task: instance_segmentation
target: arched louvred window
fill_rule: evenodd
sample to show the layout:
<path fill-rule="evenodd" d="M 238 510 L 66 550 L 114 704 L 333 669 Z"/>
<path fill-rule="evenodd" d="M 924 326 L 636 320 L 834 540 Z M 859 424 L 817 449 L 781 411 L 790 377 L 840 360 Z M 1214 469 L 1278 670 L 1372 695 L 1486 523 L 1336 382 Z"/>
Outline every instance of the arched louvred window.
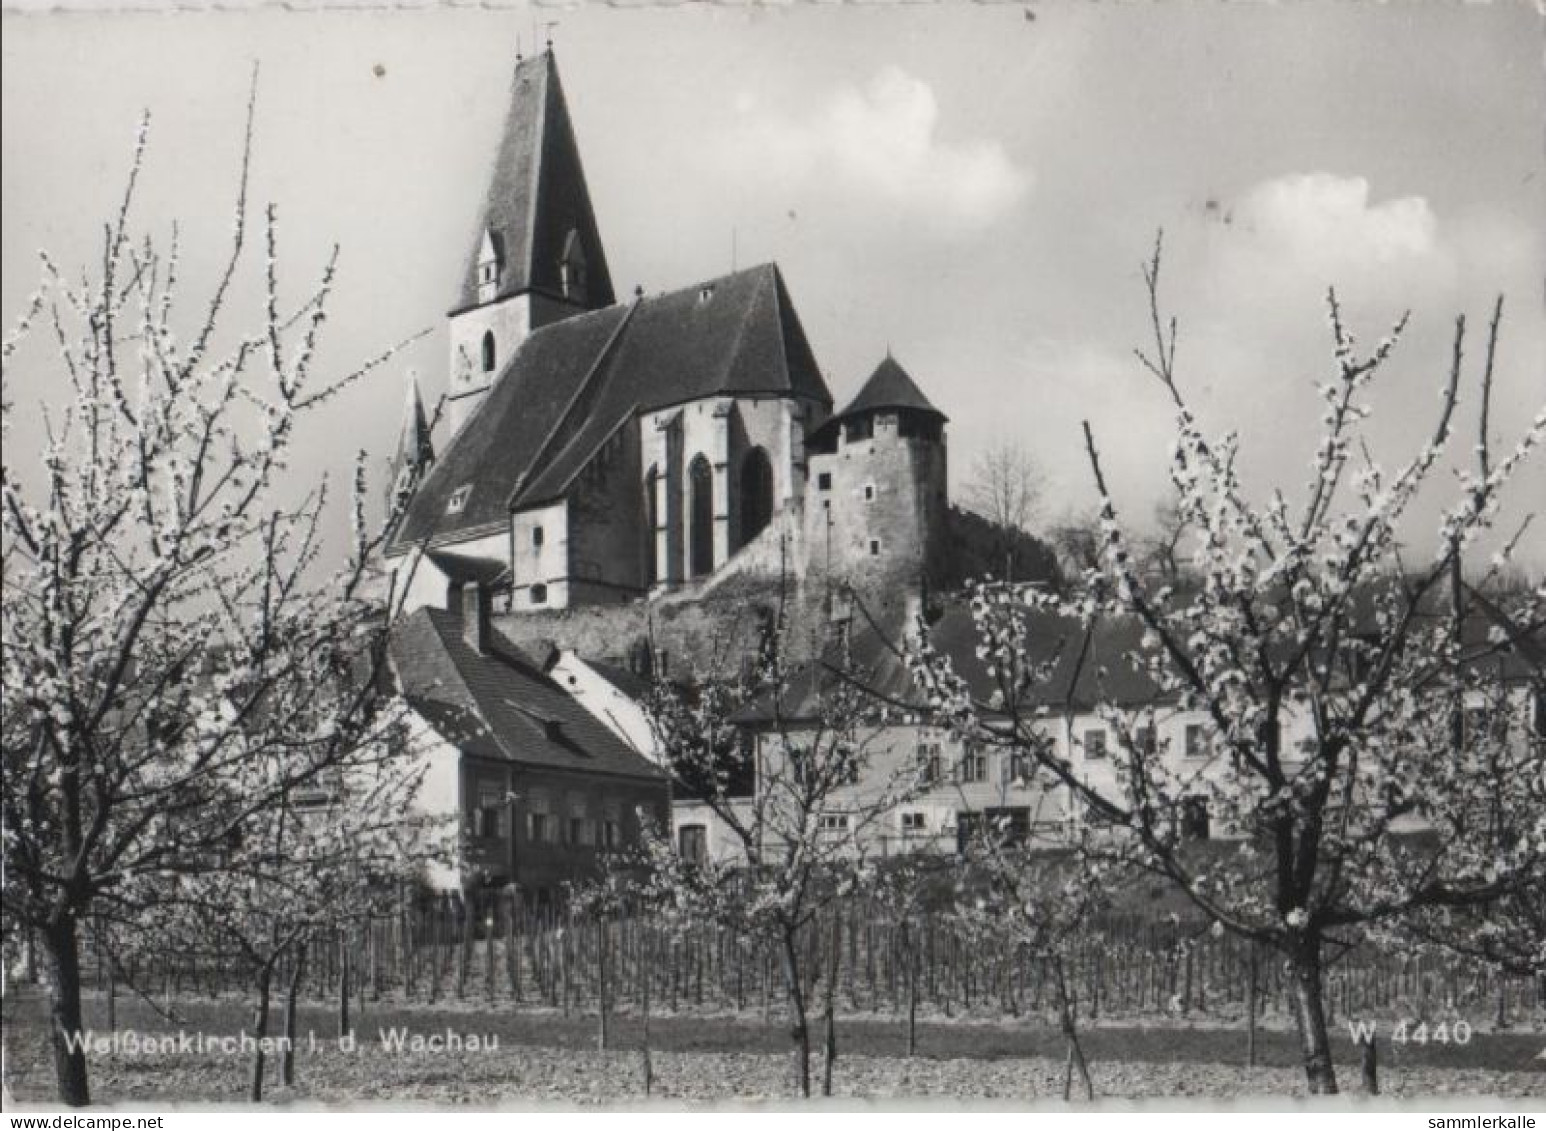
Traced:
<path fill-rule="evenodd" d="M 760 447 L 754 447 L 747 453 L 742 462 L 739 483 L 740 540 L 742 545 L 747 544 L 767 527 L 772 517 L 774 490 L 772 465 L 766 451 Z"/>
<path fill-rule="evenodd" d="M 658 507 L 656 494 L 659 475 L 657 467 L 652 465 L 644 477 L 643 498 L 645 525 L 645 537 L 644 556 L 646 585 L 653 585 L 659 578 L 656 559 L 658 516 Z"/>
<path fill-rule="evenodd" d="M 570 230 L 565 242 L 560 263 L 560 272 L 563 294 L 575 303 L 583 305 L 587 303 L 588 293 L 587 265 L 583 247 L 577 230 Z"/>
<path fill-rule="evenodd" d="M 708 460 L 700 454 L 691 463 L 689 469 L 689 574 L 693 577 L 700 577 L 711 573 L 714 567 L 713 526 L 713 495 L 712 472 Z"/>
<path fill-rule="evenodd" d="M 492 331 L 486 331 L 482 340 L 481 352 L 482 368 L 485 373 L 491 373 L 495 370 L 496 362 L 496 343 Z"/>

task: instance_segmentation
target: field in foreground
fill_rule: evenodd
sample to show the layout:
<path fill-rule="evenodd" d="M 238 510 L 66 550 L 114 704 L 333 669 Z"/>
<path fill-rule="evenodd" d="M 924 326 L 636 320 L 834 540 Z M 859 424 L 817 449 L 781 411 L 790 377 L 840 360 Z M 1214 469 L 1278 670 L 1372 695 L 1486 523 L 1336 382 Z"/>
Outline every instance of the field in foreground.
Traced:
<path fill-rule="evenodd" d="M 270 1101 L 443 1103 L 485 1106 L 511 1102 L 628 1103 L 644 1100 L 639 1024 L 628 1016 L 613 1019 L 613 1051 L 597 1052 L 595 1018 L 540 1011 L 477 1011 L 381 1006 L 356 1017 L 357 1049 L 340 1050 L 332 1011 L 317 1006 L 301 1010 L 295 1088 L 268 1087 Z M 1063 1087 L 1063 1043 L 1055 1030 L 1036 1020 L 1007 1023 L 935 1022 L 919 1024 L 917 1056 L 905 1057 L 903 1027 L 892 1020 L 840 1020 L 834 1095 L 845 1097 L 929 1097 L 995 1100 L 1059 1098 Z M 1258 1034 L 1258 1068 L 1244 1067 L 1245 1035 L 1235 1028 L 1105 1025 L 1083 1037 L 1099 1097 L 1185 1097 L 1296 1096 L 1305 1093 L 1292 1033 L 1268 1030 Z M 787 1032 L 776 1020 L 659 1016 L 651 1022 L 656 1099 L 785 1099 L 792 1094 Z M 1535 1033 L 1477 1033 L 1466 1046 L 1380 1043 L 1382 1093 L 1389 1096 L 1546 1096 L 1546 1061 L 1535 1059 L 1546 1039 Z M 99 1102 L 240 1101 L 245 1098 L 251 1055 L 207 1048 L 203 1051 L 118 1051 L 91 1054 L 94 1096 Z M 18 1099 L 42 1101 L 51 1097 L 52 1077 L 40 998 L 7 994 L 4 1029 L 6 1085 Z M 238 1002 L 182 1002 L 182 1031 L 208 1037 L 240 1034 L 249 1014 Z M 477 1035 L 481 1047 L 448 1051 L 392 1052 L 381 1045 L 383 1030 L 419 1035 Z M 119 1027 L 144 1035 L 178 1031 L 138 1002 L 119 1002 Z M 1343 1089 L 1358 1091 L 1354 1050 L 1343 1033 L 1336 1048 Z M 103 1002 L 88 1002 L 88 1024 L 105 1033 Z"/>

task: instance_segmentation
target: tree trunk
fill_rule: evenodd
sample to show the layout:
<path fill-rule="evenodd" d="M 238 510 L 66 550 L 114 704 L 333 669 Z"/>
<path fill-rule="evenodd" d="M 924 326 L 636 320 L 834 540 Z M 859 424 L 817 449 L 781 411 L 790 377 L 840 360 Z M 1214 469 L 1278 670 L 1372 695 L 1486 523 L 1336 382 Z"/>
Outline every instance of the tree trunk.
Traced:
<path fill-rule="evenodd" d="M 350 969 L 349 952 L 346 935 L 341 931 L 339 941 L 340 967 L 339 996 L 338 1034 L 341 1039 L 352 1035 L 353 1028 L 350 1016 Z"/>
<path fill-rule="evenodd" d="M 1361 1065 L 1362 1079 L 1364 1091 L 1370 1095 L 1379 1095 L 1377 1071 L 1377 1056 L 1374 1038 L 1371 1034 L 1367 1039 L 1360 1039 Z"/>
<path fill-rule="evenodd" d="M 603 916 L 598 919 L 597 982 L 599 1019 L 598 1042 L 599 1050 L 606 1051 L 609 1046 L 608 1016 L 609 1004 L 609 994 L 607 960 L 608 956 L 607 919 Z"/>
<path fill-rule="evenodd" d="M 1057 988 L 1060 1027 L 1067 1043 L 1070 1070 L 1065 1073 L 1064 1100 L 1071 1099 L 1072 1068 L 1077 1067 L 1087 1100 L 1094 1100 L 1093 1085 L 1078 1037 L 1073 1004 L 1068 991 L 1062 959 L 1059 955 L 1052 960 Z"/>
<path fill-rule="evenodd" d="M 902 925 L 903 943 L 907 966 L 907 1036 L 906 1051 L 908 1058 L 916 1055 L 918 983 L 918 972 L 919 956 L 916 951 L 915 944 L 905 920 Z"/>
<path fill-rule="evenodd" d="M 801 1098 L 810 1098 L 810 1039 L 805 996 L 801 976 L 797 936 L 793 930 L 784 930 L 781 942 L 787 997 L 790 1014 L 790 1032 L 794 1047 L 796 1081 Z"/>
<path fill-rule="evenodd" d="M 835 1024 L 835 993 L 841 954 L 841 918 L 835 909 L 832 917 L 831 946 L 828 975 L 824 991 L 825 1021 L 822 1095 L 829 1098 L 832 1094 L 832 1082 L 834 1066 L 837 1055 L 837 1046 Z"/>
<path fill-rule="evenodd" d="M 643 960 L 640 971 L 642 1026 L 642 1062 L 645 1096 L 651 1095 L 653 1084 L 653 1069 L 651 1051 L 651 1033 L 650 1026 L 651 1008 L 651 983 L 653 975 L 653 959 L 650 930 L 646 929 L 643 939 Z"/>
<path fill-rule="evenodd" d="M 69 1106 L 87 1106 L 90 1102 L 88 1075 L 83 1040 L 79 939 L 75 919 L 67 912 L 42 932 L 50 973 L 50 999 L 53 1047 L 58 1097 L 60 1102 Z"/>
<path fill-rule="evenodd" d="M 1257 1051 L 1257 1009 L 1259 989 L 1258 954 L 1255 939 L 1248 941 L 1247 1017 L 1247 1067 L 1256 1067 Z"/>
<path fill-rule="evenodd" d="M 250 1102 L 257 1103 L 262 1101 L 266 1056 L 265 1048 L 270 1006 L 270 989 L 272 973 L 272 962 L 266 961 L 259 967 L 257 985 L 258 995 L 253 1024 L 255 1047 L 249 1095 Z"/>
<path fill-rule="evenodd" d="M 303 940 L 297 947 L 295 957 L 286 991 L 284 1019 L 284 1035 L 285 1039 L 282 1058 L 281 1075 L 282 1084 L 287 1087 L 294 1087 L 294 1049 L 297 1027 L 297 1004 L 300 985 L 303 977 L 306 954 L 306 944 Z"/>
<path fill-rule="evenodd" d="M 1299 941 L 1298 948 L 1289 955 L 1292 976 L 1291 1005 L 1300 1039 L 1309 1089 L 1312 1094 L 1338 1094 L 1338 1088 L 1331 1053 L 1328 1028 L 1324 1008 L 1320 940 L 1316 937 Z"/>

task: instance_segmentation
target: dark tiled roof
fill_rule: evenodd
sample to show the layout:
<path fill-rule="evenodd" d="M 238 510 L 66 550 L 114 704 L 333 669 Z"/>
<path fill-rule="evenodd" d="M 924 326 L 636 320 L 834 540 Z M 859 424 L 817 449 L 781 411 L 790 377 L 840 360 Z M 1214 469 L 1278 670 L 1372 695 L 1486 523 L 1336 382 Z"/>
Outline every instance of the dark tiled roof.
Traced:
<path fill-rule="evenodd" d="M 930 401 L 906 371 L 888 353 L 850 403 L 837 415 L 838 419 L 880 409 L 908 409 L 932 415 L 942 420 L 947 419 Z"/>
<path fill-rule="evenodd" d="M 1111 622 L 1097 627 L 1082 663 L 1079 657 L 1084 631 L 1081 622 L 1028 609 L 1022 612 L 1028 628 L 1028 652 L 1033 663 L 1050 665 L 1046 678 L 1033 685 L 1024 703 L 1028 706 L 1088 708 L 1101 701 L 1132 707 L 1158 702 L 1162 695 L 1152 681 L 1126 659 L 1136 654 L 1141 628 L 1133 622 Z M 903 660 L 901 646 L 873 626 L 856 629 L 847 647 L 832 645 L 821 660 L 801 668 L 790 678 L 778 710 L 786 720 L 810 719 L 820 715 L 824 699 L 842 682 L 868 690 L 893 709 L 922 710 L 927 702 Z M 954 605 L 930 627 L 931 644 L 950 659 L 956 673 L 967 681 L 975 699 L 990 703 L 999 685 L 977 654 L 979 637 L 969 609 Z M 771 722 L 775 714 L 772 700 L 766 696 L 739 713 L 741 722 Z"/>
<path fill-rule="evenodd" d="M 506 640 L 491 630 L 491 652 L 478 654 L 463 637 L 460 617 L 442 609 L 420 608 L 394 629 L 391 646 L 392 664 L 405 699 L 438 733 L 467 752 L 529 766 L 661 780 L 665 776 L 647 760 L 633 751 Z"/>
<path fill-rule="evenodd" d="M 611 306 L 615 298 L 569 115 L 552 52 L 548 50 L 516 65 L 511 100 L 480 226 L 464 273 L 458 310 L 478 304 L 477 264 L 485 229 L 493 235 L 500 258 L 497 298 L 502 298 L 533 288 L 559 296 L 563 293 L 559 266 L 570 231 L 577 231 L 586 260 L 588 307 Z"/>
<path fill-rule="evenodd" d="M 503 522 L 509 511 L 557 499 L 605 441 L 636 413 L 717 395 L 794 395 L 830 405 L 831 399 L 776 265 L 764 264 L 700 285 L 563 320 L 535 331 L 512 356 L 482 405 L 456 436 L 415 495 L 397 538 L 398 548 L 423 540 Z M 466 483 L 473 487 L 459 515 L 445 513 L 450 494 Z"/>

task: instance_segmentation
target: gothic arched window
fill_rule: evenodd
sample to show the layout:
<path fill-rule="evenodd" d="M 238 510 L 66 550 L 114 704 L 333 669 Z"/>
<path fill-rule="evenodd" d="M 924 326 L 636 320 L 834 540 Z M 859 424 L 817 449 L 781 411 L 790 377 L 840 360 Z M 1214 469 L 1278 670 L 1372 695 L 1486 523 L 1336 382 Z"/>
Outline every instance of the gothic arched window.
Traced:
<path fill-rule="evenodd" d="M 481 352 L 482 368 L 485 373 L 493 373 L 496 363 L 496 348 L 495 339 L 492 331 L 486 331 L 482 339 Z"/>
<path fill-rule="evenodd" d="M 770 522 L 773 510 L 774 487 L 772 466 L 766 451 L 760 447 L 753 447 L 742 460 L 739 485 L 740 543 L 745 545 L 758 535 Z"/>
<path fill-rule="evenodd" d="M 709 574 L 714 569 L 713 524 L 713 494 L 712 471 L 708 460 L 701 454 L 694 458 L 689 468 L 689 576 L 700 577 Z"/>
<path fill-rule="evenodd" d="M 652 464 L 644 478 L 644 489 L 645 544 L 644 555 L 646 584 L 651 585 L 657 581 L 659 573 L 656 560 L 657 528 L 659 524 L 657 499 L 656 494 L 659 475 L 657 467 Z"/>

